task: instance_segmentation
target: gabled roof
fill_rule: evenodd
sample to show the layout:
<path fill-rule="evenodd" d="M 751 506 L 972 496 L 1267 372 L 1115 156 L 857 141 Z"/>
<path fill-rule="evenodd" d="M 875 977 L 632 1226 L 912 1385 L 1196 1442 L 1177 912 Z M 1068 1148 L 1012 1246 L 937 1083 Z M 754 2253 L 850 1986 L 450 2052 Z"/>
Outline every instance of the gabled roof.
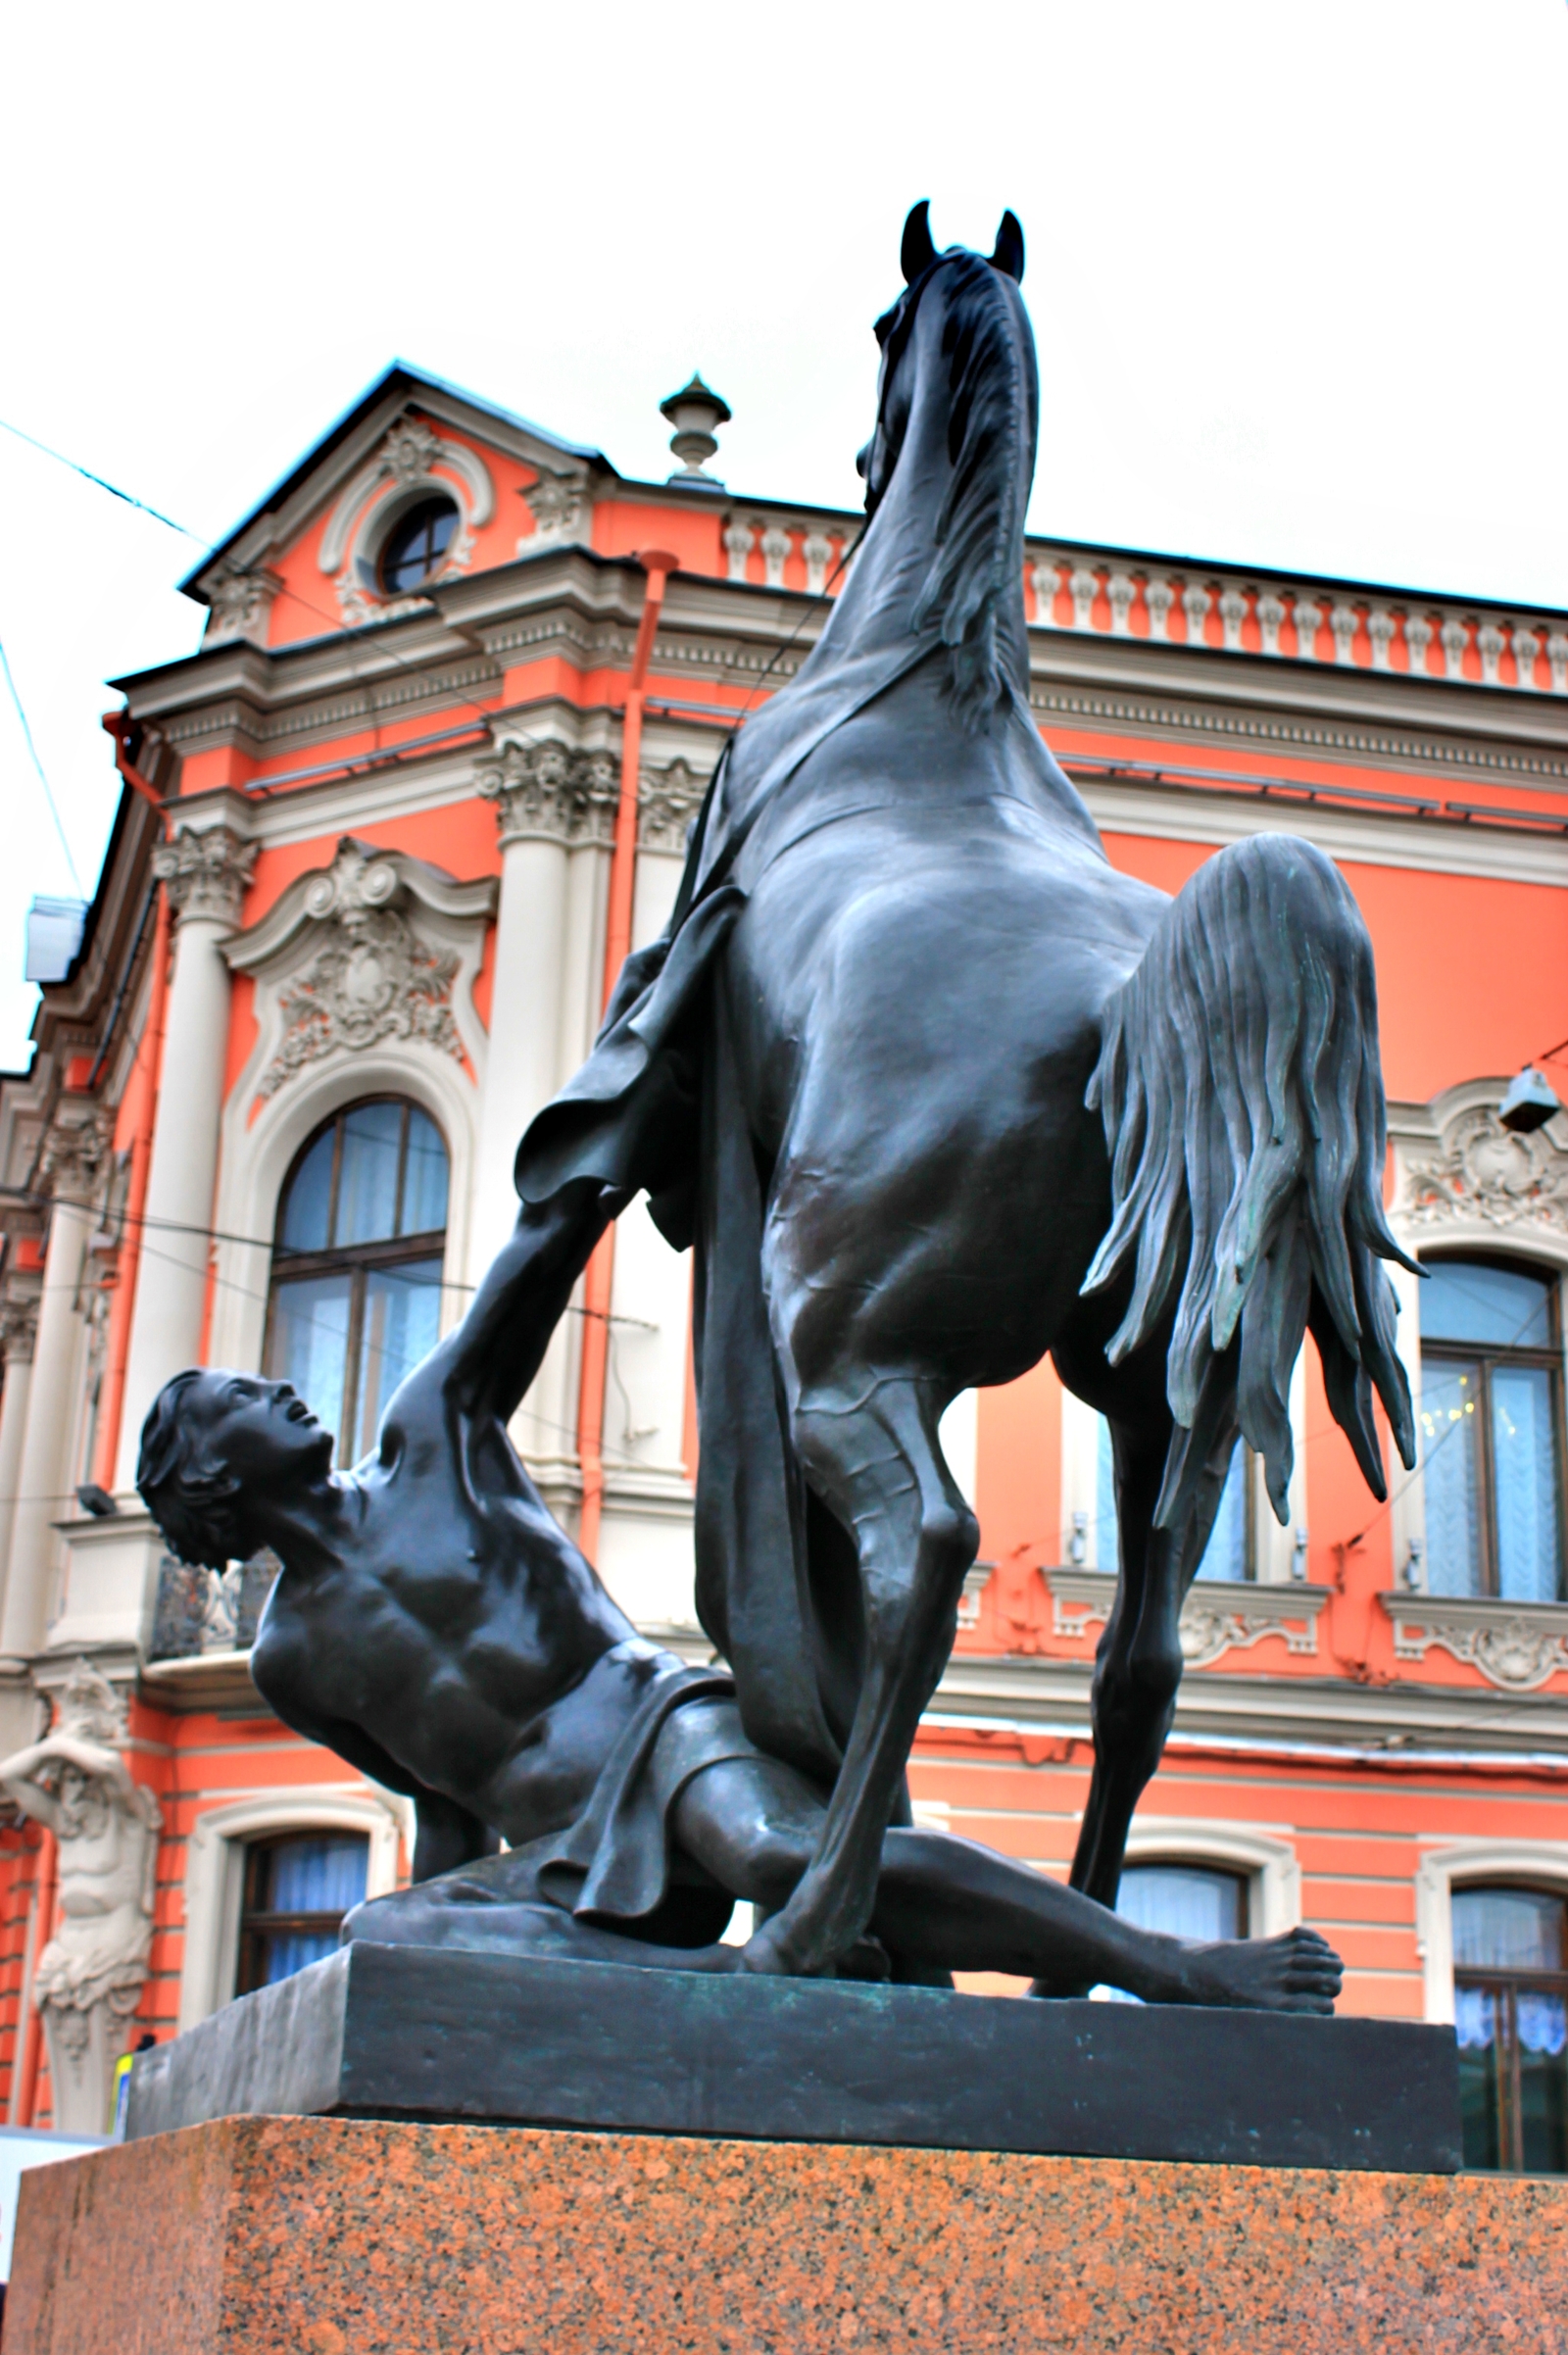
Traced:
<path fill-rule="evenodd" d="M 599 450 L 571 443 L 524 417 L 449 381 L 399 360 L 392 363 L 302 456 L 298 462 L 178 584 L 181 591 L 203 605 L 209 600 L 199 584 L 262 519 L 282 510 L 315 473 L 326 466 L 342 445 L 354 436 L 366 418 L 393 398 L 432 394 L 469 409 L 477 420 L 487 420 L 575 460 L 586 462 L 614 477 L 616 470 Z"/>

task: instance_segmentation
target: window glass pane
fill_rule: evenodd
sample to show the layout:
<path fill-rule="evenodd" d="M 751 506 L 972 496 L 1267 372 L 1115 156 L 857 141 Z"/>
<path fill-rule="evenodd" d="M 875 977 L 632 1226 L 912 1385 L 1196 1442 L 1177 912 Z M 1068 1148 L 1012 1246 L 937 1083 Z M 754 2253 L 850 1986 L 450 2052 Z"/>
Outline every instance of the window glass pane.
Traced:
<path fill-rule="evenodd" d="M 434 1348 L 439 1336 L 441 1262 L 433 1258 L 397 1269 L 374 1271 L 367 1276 L 358 1389 L 357 1430 L 352 1459 L 357 1461 L 373 1447 L 381 1413 L 401 1381 Z"/>
<path fill-rule="evenodd" d="M 433 1122 L 421 1111 L 411 1106 L 400 1233 L 414 1236 L 446 1227 L 448 1194 L 448 1158 L 443 1141 Z"/>
<path fill-rule="evenodd" d="M 247 1991 L 277 1983 L 336 1950 L 339 1942 L 338 1933 L 335 1929 L 258 1934 L 253 1938 L 254 1953 Z"/>
<path fill-rule="evenodd" d="M 1425 1496 L 1429 1591 L 1441 1595 L 1469 1595 L 1481 1593 L 1479 1367 L 1423 1355 L 1420 1436 Z"/>
<path fill-rule="evenodd" d="M 1453 1960 L 1456 1968 L 1495 1971 L 1559 1971 L 1563 1966 L 1563 1901 L 1554 1895 L 1524 1889 L 1455 1889 L 1452 1899 Z"/>
<path fill-rule="evenodd" d="M 1210 1537 L 1197 1574 L 1200 1579 L 1243 1580 L 1249 1576 L 1248 1550 L 1249 1454 L 1245 1444 L 1239 1440 L 1236 1444 Z"/>
<path fill-rule="evenodd" d="M 1498 1990 L 1458 1987 L 1455 1991 L 1455 2021 L 1459 2051 L 1459 2086 L 1464 2165 L 1471 2168 L 1497 2169 L 1503 2162 L 1499 2130 L 1499 2073 L 1502 2057 L 1505 1999 Z"/>
<path fill-rule="evenodd" d="M 265 1913 L 343 1913 L 364 1900 L 368 1868 L 368 1840 L 361 1835 L 322 1835 L 281 1842 L 264 1852 L 256 1910 Z"/>
<path fill-rule="evenodd" d="M 1495 1347 L 1545 1348 L 1551 1341 L 1549 1306 L 1552 1282 L 1525 1269 L 1438 1260 L 1423 1263 L 1427 1279 L 1420 1287 L 1419 1318 L 1423 1338 Z"/>
<path fill-rule="evenodd" d="M 288 1191 L 279 1235 L 279 1248 L 291 1251 L 316 1251 L 327 1248 L 335 1123 L 317 1139 L 296 1171 Z"/>
<path fill-rule="evenodd" d="M 1519 2086 L 1520 2161 L 1525 2171 L 1560 2174 L 1568 2170 L 1568 2007 L 1561 1992 L 1519 1987 L 1514 1994 L 1519 2051 Z"/>
<path fill-rule="evenodd" d="M 1557 1451 L 1551 1377 L 1544 1368 L 1500 1364 L 1492 1369 L 1491 1396 L 1498 1582 L 1501 1595 L 1514 1600 L 1556 1601 L 1560 1589 Z"/>
<path fill-rule="evenodd" d="M 398 1180 L 404 1106 L 396 1101 L 358 1104 L 344 1118 L 334 1245 L 341 1248 L 395 1236 L 396 1232 Z"/>
<path fill-rule="evenodd" d="M 1114 1572 L 1119 1566 L 1119 1538 L 1114 1480 L 1114 1461 L 1110 1431 L 1107 1419 L 1099 1415 L 1097 1424 L 1096 1485 L 1091 1555 L 1094 1566 Z"/>
<path fill-rule="evenodd" d="M 352 1277 L 343 1273 L 275 1284 L 268 1370 L 272 1377 L 289 1380 L 328 1431 L 342 1436 Z"/>
<path fill-rule="evenodd" d="M 1237 1875 L 1195 1867 L 1156 1865 L 1128 1867 L 1123 1873 L 1116 1911 L 1144 1929 L 1186 1939 L 1204 1940 L 1239 1938 L 1245 1935 L 1243 1908 L 1244 1884 Z"/>

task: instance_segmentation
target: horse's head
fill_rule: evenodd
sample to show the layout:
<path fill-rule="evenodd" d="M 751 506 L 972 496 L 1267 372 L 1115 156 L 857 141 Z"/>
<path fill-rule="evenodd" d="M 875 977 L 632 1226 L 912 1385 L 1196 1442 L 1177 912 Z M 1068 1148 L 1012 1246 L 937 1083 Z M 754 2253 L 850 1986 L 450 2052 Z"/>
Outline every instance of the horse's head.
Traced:
<path fill-rule="evenodd" d="M 984 728 L 1001 691 L 995 636 L 999 600 L 1011 593 L 1021 605 L 1022 537 L 1038 426 L 1038 380 L 1033 338 L 1018 287 L 1024 261 L 1023 232 L 1011 212 L 1004 214 L 991 257 L 956 246 L 938 253 L 930 235 L 927 203 L 920 202 L 906 221 L 901 258 L 906 288 L 875 326 L 882 353 L 875 432 L 856 462 L 865 481 L 867 514 L 875 517 L 902 465 L 910 495 L 907 525 L 926 529 L 935 547 L 909 623 L 915 631 L 933 628 L 953 650 L 954 694 L 967 724 Z"/>

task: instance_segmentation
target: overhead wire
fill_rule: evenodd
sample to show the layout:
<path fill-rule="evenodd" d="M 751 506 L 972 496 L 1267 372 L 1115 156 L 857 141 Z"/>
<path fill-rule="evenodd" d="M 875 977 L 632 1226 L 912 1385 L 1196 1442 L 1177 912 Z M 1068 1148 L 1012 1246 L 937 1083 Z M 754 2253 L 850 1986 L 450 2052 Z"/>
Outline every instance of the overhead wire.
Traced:
<path fill-rule="evenodd" d="M 3 640 L 0 640 L 0 666 L 3 670 L 8 691 L 19 721 L 32 765 L 44 794 L 78 900 L 86 898 L 55 797 L 41 760 L 12 670 Z"/>

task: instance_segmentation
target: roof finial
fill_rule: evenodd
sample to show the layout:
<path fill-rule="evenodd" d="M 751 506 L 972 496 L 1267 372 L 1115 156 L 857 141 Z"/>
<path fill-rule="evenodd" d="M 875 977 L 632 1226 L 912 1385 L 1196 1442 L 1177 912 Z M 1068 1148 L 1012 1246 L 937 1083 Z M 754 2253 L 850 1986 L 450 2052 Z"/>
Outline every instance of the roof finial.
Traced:
<path fill-rule="evenodd" d="M 732 413 L 724 401 L 707 386 L 696 371 L 688 384 L 660 404 L 662 413 L 676 429 L 670 438 L 670 450 L 683 464 L 668 477 L 669 483 L 710 490 L 723 490 L 724 484 L 706 470 L 704 464 L 718 448 L 714 428 L 728 422 Z"/>

